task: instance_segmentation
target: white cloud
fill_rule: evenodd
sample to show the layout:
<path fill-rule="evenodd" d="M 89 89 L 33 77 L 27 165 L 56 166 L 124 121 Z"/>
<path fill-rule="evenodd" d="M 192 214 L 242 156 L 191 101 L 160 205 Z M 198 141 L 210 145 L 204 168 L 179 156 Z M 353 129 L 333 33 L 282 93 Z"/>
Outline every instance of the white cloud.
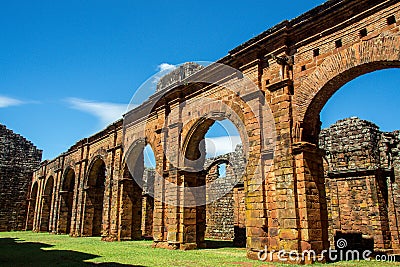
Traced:
<path fill-rule="evenodd" d="M 157 70 L 161 71 L 162 72 L 167 71 L 171 71 L 177 68 L 175 67 L 177 66 L 167 63 L 160 63 L 162 64 L 158 65 Z"/>
<path fill-rule="evenodd" d="M 24 102 L 20 100 L 13 98 L 2 96 L 0 96 L 0 108 L 3 108 L 11 106 L 17 106 L 23 104 L 24 104 Z"/>
<path fill-rule="evenodd" d="M 99 118 L 102 123 L 106 125 L 110 124 L 117 120 L 121 118 L 124 113 L 126 113 L 128 105 L 126 104 L 122 104 L 103 102 L 99 102 L 81 99 L 79 98 L 69 98 L 65 100 L 71 105 L 71 108 L 83 111 L 91 114 Z"/>
<path fill-rule="evenodd" d="M 224 136 L 220 137 L 218 137 L 208 138 L 205 139 L 206 145 L 207 158 L 221 155 L 235 151 L 235 149 L 237 145 L 242 143 L 241 140 L 240 136 Z"/>

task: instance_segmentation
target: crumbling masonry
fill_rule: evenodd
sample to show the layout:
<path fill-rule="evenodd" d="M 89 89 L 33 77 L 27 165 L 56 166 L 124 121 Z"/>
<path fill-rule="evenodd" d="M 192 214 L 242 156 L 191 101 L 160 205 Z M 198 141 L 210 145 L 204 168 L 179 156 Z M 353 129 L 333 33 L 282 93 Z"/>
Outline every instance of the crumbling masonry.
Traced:
<path fill-rule="evenodd" d="M 0 231 L 23 230 L 26 223 L 32 225 L 32 221 L 26 221 L 28 202 L 27 200 L 30 193 L 31 184 L 33 171 L 39 167 L 42 155 L 42 151 L 37 149 L 34 145 L 23 137 L 6 128 L 4 125 L 0 125 Z M 36 200 L 36 195 L 31 194 L 32 202 Z"/>
<path fill-rule="evenodd" d="M 236 93 L 227 89 L 222 78 L 219 85 L 188 81 L 193 75 L 199 78 L 219 76 L 215 64 L 183 77 L 177 84 L 164 80 L 168 90 L 159 90 L 145 102 L 99 133 L 78 142 L 59 157 L 43 163 L 33 176 L 28 221 L 32 218 L 34 231 L 66 232 L 74 236 L 100 235 L 107 240 L 135 239 L 143 235 L 142 226 L 143 202 L 151 203 L 153 216 L 151 221 L 154 246 L 183 249 L 202 248 L 205 244 L 207 214 L 205 206 L 190 208 L 182 204 L 188 196 L 185 190 L 171 189 L 166 185 L 174 184 L 186 189 L 204 184 L 207 174 L 203 171 L 195 171 L 182 157 L 192 160 L 203 159 L 199 146 L 206 133 L 216 120 L 229 119 L 237 128 L 243 142 L 243 151 L 247 158 L 243 178 L 245 219 L 240 223 L 245 225 L 247 256 L 256 260 L 258 252 L 267 246 L 269 250 L 303 251 L 312 249 L 318 253 L 332 245 L 337 235 L 347 235 L 359 243 L 371 244 L 373 238 L 373 247 L 392 253 L 400 253 L 399 232 L 397 221 L 399 207 L 397 190 L 396 149 L 390 150 L 391 141 L 395 147 L 396 134 L 381 134 L 373 127 L 352 137 L 360 141 L 353 150 L 331 140 L 336 138 L 334 133 L 322 132 L 326 153 L 319 146 L 320 112 L 330 97 L 346 83 L 359 76 L 373 71 L 400 66 L 400 40 L 398 20 L 400 15 L 400 2 L 392 0 L 332 0 L 290 21 L 284 21 L 232 50 L 217 62 L 239 70 L 243 73 L 230 77 L 234 85 L 248 77 L 256 86 L 258 91 L 249 92 L 247 87 L 239 87 Z M 155 155 L 154 199 L 143 201 L 143 191 L 132 178 L 141 177 L 143 170 L 128 171 L 131 162 L 140 161 L 140 155 L 146 145 L 150 145 Z M 165 203 L 165 199 L 175 199 L 177 204 Z M 274 138 L 268 138 L 273 128 L 276 134 Z M 205 105 L 204 99 L 213 100 Z M 369 198 L 360 200 L 361 194 Z"/>
<path fill-rule="evenodd" d="M 322 131 L 320 135 L 320 147 L 326 151 L 324 165 L 329 224 L 329 239 L 333 247 L 335 239 L 346 237 L 353 249 L 365 248 L 385 251 L 392 248 L 392 244 L 399 243 L 399 231 L 392 231 L 397 227 L 400 214 L 399 208 L 400 194 L 398 184 L 400 165 L 400 141 L 399 132 L 387 133 L 381 132 L 377 126 L 372 123 L 356 118 L 351 118 L 336 123 L 329 128 Z"/>

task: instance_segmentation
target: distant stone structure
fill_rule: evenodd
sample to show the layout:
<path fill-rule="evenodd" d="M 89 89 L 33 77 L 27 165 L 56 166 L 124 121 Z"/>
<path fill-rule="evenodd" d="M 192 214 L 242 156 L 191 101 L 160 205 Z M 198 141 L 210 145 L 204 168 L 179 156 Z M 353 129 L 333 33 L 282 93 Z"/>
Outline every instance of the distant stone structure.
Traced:
<path fill-rule="evenodd" d="M 38 149 L 30 142 L 23 137 L 6 128 L 6 126 L 0 124 L 0 231 L 22 230 L 25 229 L 27 214 L 28 203 L 34 204 L 28 201 L 28 197 L 31 190 L 31 184 L 33 171 L 39 167 L 42 155 L 42 151 Z"/>
<path fill-rule="evenodd" d="M 397 230 L 400 217 L 400 191 L 398 179 L 400 172 L 400 140 L 399 131 L 389 133 L 380 131 L 376 124 L 353 117 L 337 122 L 328 128 L 321 131 L 320 136 L 320 146 L 326 153 L 324 165 L 329 226 L 329 239 L 333 248 L 337 239 L 345 237 L 349 244 L 349 249 L 358 249 L 362 248 L 381 251 L 390 251 L 392 243 L 399 243 L 399 234 Z"/>
<path fill-rule="evenodd" d="M 235 151 L 222 155 L 206 159 L 204 166 L 204 170 L 207 174 L 206 176 L 207 186 L 215 182 L 214 186 L 208 186 L 206 190 L 206 199 L 218 194 L 222 197 L 208 204 L 206 208 L 206 230 L 205 237 L 213 239 L 232 240 L 234 245 L 244 247 L 246 238 L 245 219 L 244 187 L 243 174 L 245 167 L 245 160 L 243 156 L 243 149 L 241 144 L 236 146 Z M 141 224 L 143 237 L 152 238 L 153 203 L 155 170 L 150 168 L 145 168 L 143 174 L 142 222 Z M 225 174 L 220 170 L 224 164 Z"/>
<path fill-rule="evenodd" d="M 187 62 L 171 71 L 171 72 L 163 76 L 158 82 L 156 92 L 163 91 L 161 90 L 165 89 L 170 86 L 175 85 L 185 79 L 202 69 L 204 68 L 203 66 L 196 63 L 191 62 Z"/>
<path fill-rule="evenodd" d="M 143 181 L 142 204 L 142 220 L 141 225 L 142 237 L 149 239 L 152 239 L 153 233 L 153 217 L 154 197 L 153 199 L 154 193 L 154 189 L 155 169 L 149 168 L 145 168 L 143 174 Z"/>
<path fill-rule="evenodd" d="M 206 186 L 207 184 L 206 194 L 207 200 L 211 197 L 217 195 L 222 196 L 218 199 L 208 204 L 206 208 L 206 228 L 205 237 L 226 240 L 233 240 L 235 246 L 245 246 L 246 233 L 245 224 L 245 214 L 244 191 L 243 175 L 245 168 L 245 159 L 243 155 L 243 149 L 241 144 L 236 146 L 235 151 L 227 154 L 206 159 L 204 168 L 206 172 Z M 222 175 L 223 167 L 225 174 Z"/>

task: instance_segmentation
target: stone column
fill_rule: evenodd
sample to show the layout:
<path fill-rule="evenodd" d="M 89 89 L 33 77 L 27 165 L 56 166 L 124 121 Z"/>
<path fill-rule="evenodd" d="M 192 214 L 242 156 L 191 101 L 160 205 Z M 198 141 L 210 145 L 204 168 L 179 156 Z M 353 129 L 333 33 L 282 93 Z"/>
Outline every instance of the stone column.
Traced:
<path fill-rule="evenodd" d="M 387 181 L 388 187 L 388 212 L 389 222 L 391 237 L 391 245 L 394 254 L 400 254 L 400 234 L 399 230 L 400 224 L 400 188 L 396 179 L 399 174 L 397 168 L 392 172 L 392 177 L 388 177 Z M 400 165 L 395 164 L 395 166 L 400 166 Z"/>
<path fill-rule="evenodd" d="M 166 186 L 165 190 L 166 206 L 166 217 L 167 239 L 168 245 L 174 248 L 179 248 L 179 245 L 182 241 L 182 236 L 180 236 L 180 226 L 179 224 L 181 213 L 179 201 L 181 200 L 181 197 L 178 186 L 181 185 L 181 182 L 178 169 L 179 165 L 180 139 L 180 134 L 182 129 L 180 100 L 178 99 L 172 103 L 169 103 L 170 111 L 166 119 L 166 123 L 168 123 L 167 143 L 165 144 L 167 147 L 166 151 L 167 163 L 167 172 L 168 176 L 167 180 L 171 186 Z"/>
<path fill-rule="evenodd" d="M 42 168 L 42 173 L 40 177 L 39 178 L 39 188 L 37 206 L 37 211 L 35 223 L 34 231 L 39 232 L 40 232 L 40 228 L 42 216 L 43 203 L 43 199 L 45 182 L 45 178 L 46 172 L 45 168 L 46 167 Z"/>
<path fill-rule="evenodd" d="M 75 191 L 77 195 L 76 200 L 76 205 L 74 209 L 76 213 L 74 221 L 76 226 L 75 228 L 75 232 L 74 236 L 83 236 L 83 229 L 85 205 L 86 198 L 85 183 L 85 178 L 88 170 L 88 166 L 89 144 L 85 144 L 87 145 L 82 146 L 80 150 L 81 156 L 81 161 L 77 162 L 76 163 L 78 170 L 76 179 L 79 182 L 75 184 L 76 191 Z"/>
<path fill-rule="evenodd" d="M 37 182 L 38 184 L 38 188 L 37 192 L 36 199 L 35 207 L 33 207 L 34 216 L 33 217 L 33 223 L 32 230 L 33 232 L 37 232 L 38 226 L 38 215 L 40 212 L 39 210 L 40 206 L 39 201 L 40 203 L 41 185 L 41 181 L 39 178 Z"/>
<path fill-rule="evenodd" d="M 113 176 L 112 181 L 113 181 L 111 190 L 110 194 L 112 194 L 110 209 L 109 235 L 108 240 L 117 240 L 118 238 L 119 226 L 118 228 L 119 220 L 119 198 L 120 194 L 119 187 L 120 180 L 122 179 L 123 172 L 121 169 L 121 163 L 120 159 L 122 154 L 122 151 L 120 147 L 116 147 L 113 153 Z"/>
<path fill-rule="evenodd" d="M 168 245 L 174 248 L 179 248 L 179 245 L 182 241 L 182 237 L 179 236 L 180 230 L 179 220 L 181 215 L 181 211 L 179 206 L 179 202 L 181 199 L 181 194 L 179 191 L 178 187 L 166 187 L 165 192 L 165 196 L 167 203 L 165 204 L 166 218 L 165 222 L 167 231 L 167 239 Z M 167 181 L 173 185 L 181 185 L 179 174 L 177 168 L 168 170 L 168 176 Z M 174 200 L 176 201 L 174 205 Z"/>
<path fill-rule="evenodd" d="M 151 237 L 153 234 L 153 210 L 154 202 L 153 197 L 147 194 L 142 196 L 142 215 L 141 228 L 142 236 L 146 238 Z"/>
<path fill-rule="evenodd" d="M 53 202 L 51 215 L 52 219 L 52 223 L 51 232 L 53 233 L 57 233 L 58 231 L 59 217 L 60 208 L 61 200 L 60 202 L 61 195 L 58 193 L 61 191 L 62 185 L 62 180 L 63 170 L 62 166 L 60 162 L 57 162 L 59 166 L 56 171 L 55 170 L 56 175 L 54 183 Z M 58 161 L 61 159 L 59 157 Z"/>
<path fill-rule="evenodd" d="M 118 229 L 117 236 L 117 240 L 120 241 L 125 237 L 125 235 L 122 228 L 123 224 L 123 220 L 122 222 L 124 204 L 123 202 L 124 182 L 124 177 L 119 177 L 119 178 L 116 183 L 118 186 L 118 191 L 117 198 L 118 200 L 116 209 L 117 208 L 118 209 L 117 218 L 117 225 Z"/>
<path fill-rule="evenodd" d="M 168 136 L 168 129 L 166 126 L 168 118 L 167 106 L 162 106 L 156 111 L 160 121 L 160 129 L 157 130 L 156 133 L 160 138 L 156 148 L 154 152 L 156 159 L 156 168 L 154 180 L 154 199 L 153 222 L 153 234 L 154 246 L 157 246 L 158 242 L 160 244 L 166 241 L 167 235 L 166 236 L 165 217 L 165 184 L 164 177 L 168 174 L 164 171 L 167 166 L 166 158 L 164 152 L 164 148 L 166 147 Z"/>
<path fill-rule="evenodd" d="M 266 201 L 268 212 L 268 249 L 271 250 L 299 251 L 299 240 L 300 232 L 299 225 L 296 181 L 294 161 L 292 151 L 292 127 L 293 123 L 292 112 L 292 102 L 293 84 L 292 80 L 281 75 L 281 80 L 268 85 L 267 88 L 270 92 L 269 99 L 275 122 L 276 132 L 276 149 L 272 156 L 267 150 L 263 155 L 263 160 L 267 166 L 270 162 L 269 158 L 273 157 L 273 168 L 271 173 L 265 173 L 266 177 L 267 196 Z M 279 69 L 286 69 L 286 67 L 279 65 Z M 266 260 L 278 260 L 273 257 Z"/>
<path fill-rule="evenodd" d="M 77 230 L 79 226 L 78 217 L 80 217 L 78 211 L 79 210 L 80 212 L 80 209 L 78 209 L 78 199 L 81 191 L 80 188 L 81 184 L 80 173 L 80 165 L 79 168 L 75 165 L 74 168 L 75 177 L 74 186 L 73 197 L 72 206 L 71 223 L 70 232 L 70 236 L 77 236 L 79 235 L 79 231 Z"/>
<path fill-rule="evenodd" d="M 184 250 L 199 248 L 204 248 L 205 246 L 206 210 L 205 200 L 206 198 L 206 188 L 205 186 L 206 172 L 193 172 L 181 171 L 180 178 L 185 189 L 180 195 L 181 204 L 180 211 L 181 211 L 180 218 L 180 242 L 181 240 L 180 248 Z M 196 188 L 196 191 L 187 190 L 191 187 Z"/>
<path fill-rule="evenodd" d="M 293 143 L 293 151 L 295 162 L 295 183 L 297 195 L 297 206 L 299 223 L 298 228 L 299 230 L 298 237 L 300 241 L 299 252 L 306 250 L 313 250 L 317 253 L 321 253 L 321 251 L 329 247 L 328 236 L 328 219 L 326 198 L 324 177 L 322 157 L 323 151 L 318 148 L 317 145 L 305 142 Z"/>
<path fill-rule="evenodd" d="M 110 226 L 110 212 L 111 206 L 110 204 L 112 200 L 113 175 L 113 156 L 112 149 L 107 151 L 107 155 L 105 160 L 106 168 L 106 177 L 104 186 L 103 199 L 102 222 L 102 229 L 101 234 L 102 240 L 108 240 L 109 236 Z"/>

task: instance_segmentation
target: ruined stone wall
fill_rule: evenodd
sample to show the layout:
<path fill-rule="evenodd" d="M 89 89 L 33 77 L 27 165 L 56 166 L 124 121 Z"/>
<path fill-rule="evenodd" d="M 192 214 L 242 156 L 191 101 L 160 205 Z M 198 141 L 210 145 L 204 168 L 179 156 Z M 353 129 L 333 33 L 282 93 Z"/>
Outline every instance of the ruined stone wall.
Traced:
<path fill-rule="evenodd" d="M 89 137 L 79 141 L 69 149 L 54 159 L 44 161 L 34 173 L 32 179 L 32 184 L 38 188 L 37 193 L 31 189 L 31 204 L 29 210 L 29 215 L 33 219 L 30 228 L 34 231 L 46 231 L 54 233 L 65 233 L 76 236 L 92 235 L 94 226 L 97 234 L 108 240 L 113 240 L 118 238 L 121 220 L 119 216 L 123 207 L 120 202 L 124 191 L 123 183 L 124 179 L 123 175 L 125 166 L 122 162 L 122 121 L 120 120 L 109 126 L 105 129 Z M 68 186 L 67 177 L 74 178 L 73 186 Z M 64 194 L 72 195 L 71 201 L 65 201 Z M 69 227 L 64 227 L 68 221 Z M 66 232 L 67 228 L 71 231 Z M 71 212 L 62 212 L 66 210 Z"/>
<path fill-rule="evenodd" d="M 198 71 L 204 68 L 204 67 L 198 64 L 190 62 L 187 62 L 173 70 L 169 73 L 165 75 L 158 81 L 156 91 L 158 92 L 174 84 L 178 83 Z"/>
<path fill-rule="evenodd" d="M 392 248 L 396 254 L 400 247 L 400 228 L 399 230 L 400 222 L 400 183 L 399 179 L 400 175 L 400 133 L 399 131 L 395 131 L 391 133 L 383 133 L 382 144 L 380 149 L 381 153 L 387 155 L 388 165 L 390 169 L 390 175 L 387 179 L 387 183 L 388 191 L 387 198 L 389 218 L 389 222 Z"/>
<path fill-rule="evenodd" d="M 382 133 L 377 126 L 370 122 L 353 117 L 337 122 L 327 129 L 322 130 L 320 136 L 320 148 L 324 149 L 326 154 L 324 164 L 329 224 L 329 239 L 333 247 L 335 239 L 347 237 L 354 247 L 366 246 L 372 249 L 392 249 L 391 241 L 396 239 L 398 244 L 397 213 L 393 211 L 398 209 L 399 195 L 393 192 L 398 188 L 394 168 L 400 168 L 392 163 L 398 159 L 398 144 L 400 140 L 397 133 Z"/>
<path fill-rule="evenodd" d="M 398 49 L 400 45 L 399 25 L 400 1 L 331 0 L 290 21 L 284 21 L 232 50 L 217 62 L 239 70 L 244 74 L 232 75 L 232 84 L 239 84 L 245 75 L 260 89 L 253 93 L 247 86 L 241 86 L 236 93 L 225 88 L 225 80 L 216 67 L 206 68 L 194 74 L 201 78 L 215 77 L 221 84 L 187 83 L 178 75 L 179 83 L 165 84 L 170 90 L 160 90 L 141 105 L 124 116 L 125 128 L 118 122 L 96 135 L 81 141 L 64 154 L 44 164 L 34 175 L 34 179 L 39 185 L 38 199 L 42 200 L 43 189 L 52 176 L 55 180 L 51 217 L 51 230 L 55 232 L 59 207 L 59 189 L 66 166 L 73 168 L 76 176 L 72 217 L 72 235 L 81 235 L 87 189 L 85 184 L 91 164 L 96 157 L 102 158 L 107 168 L 103 213 L 103 236 L 115 241 L 121 231 L 121 207 L 125 188 L 121 178 L 123 169 L 123 153 L 136 146 L 142 148 L 143 143 L 150 144 L 155 154 L 157 176 L 154 190 L 158 197 L 154 199 L 153 236 L 156 247 L 190 249 L 204 246 L 203 207 L 190 208 L 162 202 L 172 199 L 179 203 L 187 197 L 175 188 L 166 188 L 167 182 L 185 186 L 196 186 L 203 181 L 203 172 L 189 173 L 180 152 L 194 160 L 199 152 L 199 144 L 215 119 L 229 119 L 237 126 L 240 136 L 249 138 L 243 144 L 248 156 L 245 185 L 247 252 L 249 258 L 257 259 L 259 251 L 266 247 L 275 252 L 273 260 L 277 260 L 277 251 L 281 250 L 302 252 L 311 249 L 319 253 L 328 248 L 328 221 L 332 225 L 332 218 L 328 220 L 328 205 L 332 214 L 336 203 L 326 197 L 322 152 L 318 147 L 318 136 L 320 132 L 320 112 L 330 97 L 346 83 L 359 76 L 377 70 L 400 66 Z M 379 203 L 367 215 L 377 220 L 372 223 L 364 222 L 370 236 L 372 232 L 379 248 L 388 248 L 388 231 L 385 223 L 389 220 L 391 247 L 400 253 L 397 227 L 397 218 L 399 189 L 396 180 L 399 160 L 395 153 L 397 145 L 393 144 L 388 192 L 386 198 L 383 180 L 378 178 L 380 171 L 387 178 L 387 168 L 369 169 L 380 164 L 386 158 L 367 146 L 352 152 L 343 152 L 346 156 L 332 163 L 341 165 L 330 179 L 342 189 L 342 182 L 353 190 L 343 205 L 353 205 L 359 194 L 370 194 L 372 201 L 365 204 L 371 208 L 373 203 Z M 346 175 L 342 168 L 343 161 L 348 167 L 357 157 L 364 166 L 364 173 L 352 168 Z M 364 218 L 367 211 L 347 211 L 346 220 Z M 41 206 L 37 206 L 36 227 L 40 226 Z M 385 216 L 385 203 L 387 198 L 388 216 Z M 271 149 L 272 139 L 276 142 Z M 205 104 L 204 99 L 212 100 Z"/>
<path fill-rule="evenodd" d="M 206 183 L 207 183 L 206 194 L 207 200 L 216 196 L 220 196 L 214 201 L 206 205 L 206 229 L 205 238 L 211 238 L 229 240 L 233 239 L 235 243 L 243 239 L 243 231 L 245 236 L 245 223 L 244 225 L 245 211 L 243 190 L 243 174 L 245 167 L 245 162 L 243 156 L 243 150 L 242 145 L 237 145 L 234 152 L 219 156 L 207 159 L 205 163 L 205 170 L 207 170 Z M 221 165 L 224 165 L 225 170 L 225 174 L 222 173 Z M 238 228 L 244 229 L 241 232 Z"/>
<path fill-rule="evenodd" d="M 42 151 L 37 149 L 34 145 L 23 137 L 6 128 L 4 125 L 0 125 L 0 231 L 21 230 L 25 228 L 27 212 L 27 199 L 31 183 L 32 175 L 33 171 L 39 166 L 42 155 Z"/>
<path fill-rule="evenodd" d="M 221 196 L 213 202 L 206 205 L 206 230 L 205 237 L 208 238 L 224 239 L 229 240 L 233 239 L 234 235 L 234 197 L 232 189 L 230 190 L 228 184 L 234 174 L 229 165 L 226 166 L 226 177 L 220 177 L 220 165 L 214 165 L 209 170 L 206 178 L 207 188 L 207 198 L 220 194 Z M 216 186 L 210 186 L 211 183 Z M 222 192 L 225 190 L 229 192 Z"/>
<path fill-rule="evenodd" d="M 153 233 L 153 219 L 154 213 L 153 215 L 154 207 L 154 188 L 155 170 L 151 168 L 144 168 L 143 178 L 144 186 L 143 184 L 142 203 L 142 221 L 141 223 L 142 237 L 149 239 L 152 239 Z"/>

